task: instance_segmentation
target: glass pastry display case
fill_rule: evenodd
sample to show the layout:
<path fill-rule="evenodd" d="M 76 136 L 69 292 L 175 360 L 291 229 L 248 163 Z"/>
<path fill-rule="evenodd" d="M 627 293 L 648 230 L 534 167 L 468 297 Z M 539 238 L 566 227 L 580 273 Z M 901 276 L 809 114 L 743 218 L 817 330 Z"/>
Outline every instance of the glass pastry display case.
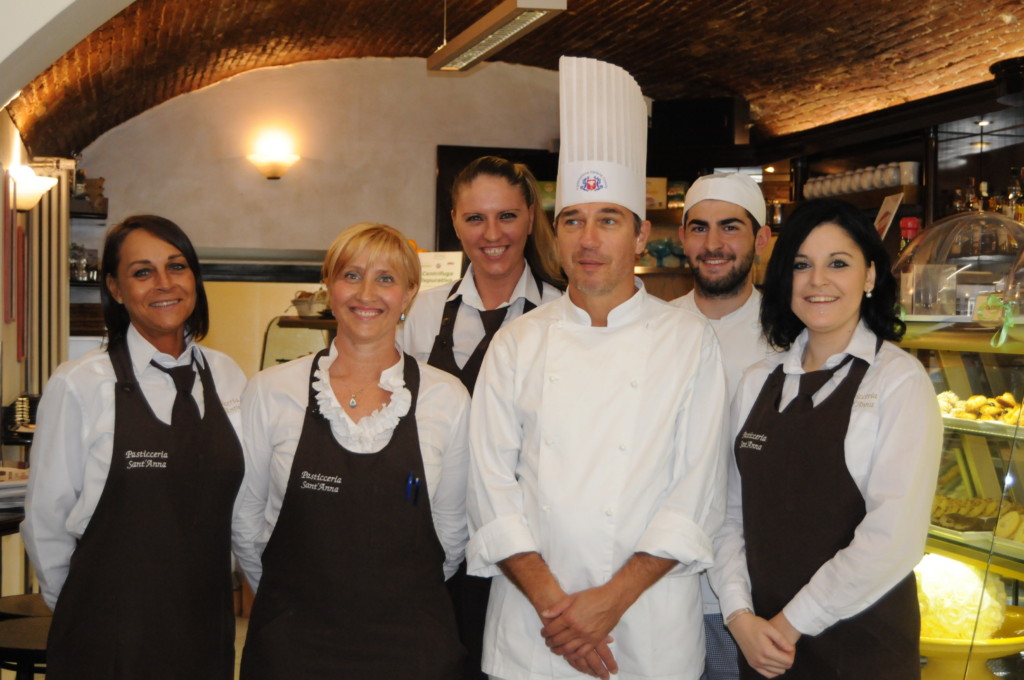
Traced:
<path fill-rule="evenodd" d="M 272 318 L 265 332 L 260 370 L 279 364 L 284 363 L 321 350 L 328 346 L 334 337 L 337 324 L 333 316 L 279 316 Z"/>
<path fill-rule="evenodd" d="M 992 293 L 1015 302 L 1017 290 L 1011 290 L 1019 285 L 1015 267 L 1024 241 L 1024 225 L 999 214 L 979 211 L 958 214 L 941 220 L 915 238 L 902 253 L 895 268 L 900 278 L 900 301 L 909 321 L 969 321 L 973 319 L 979 298 L 985 301 Z"/>
<path fill-rule="evenodd" d="M 974 212 L 952 216 L 925 230 L 907 246 L 894 268 L 899 278 L 907 332 L 900 345 L 920 359 L 933 381 L 945 431 L 925 559 L 918 569 L 919 594 L 922 601 L 922 656 L 927 659 L 922 671 L 923 680 L 954 678 L 977 680 L 1000 677 L 1024 678 L 1024 609 L 1018 607 L 1019 582 L 1024 581 L 1024 454 L 1021 450 L 1021 403 L 1024 399 L 1024 326 L 1017 328 L 1024 263 L 1024 225 L 997 214 Z"/>

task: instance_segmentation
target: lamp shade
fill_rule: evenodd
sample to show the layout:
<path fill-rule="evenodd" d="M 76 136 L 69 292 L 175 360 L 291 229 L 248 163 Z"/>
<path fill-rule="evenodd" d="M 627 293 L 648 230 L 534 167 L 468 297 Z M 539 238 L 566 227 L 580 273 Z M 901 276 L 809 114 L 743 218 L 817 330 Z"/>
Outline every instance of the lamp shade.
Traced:
<path fill-rule="evenodd" d="M 300 156 L 294 153 L 293 140 L 289 133 L 282 129 L 269 128 L 260 133 L 254 142 L 253 152 L 246 157 L 267 179 L 279 179 L 288 171 L 291 166 L 299 160 Z"/>
<path fill-rule="evenodd" d="M 23 165 L 12 166 L 9 172 L 15 182 L 16 188 L 16 208 L 20 211 L 28 211 L 34 208 L 39 202 L 44 194 L 56 185 L 58 180 L 54 178 L 37 176 L 31 167 Z"/>
<path fill-rule="evenodd" d="M 298 161 L 300 157 L 296 154 L 284 153 L 273 154 L 261 153 L 254 153 L 247 156 L 247 159 L 268 179 L 280 179 L 294 163 Z"/>

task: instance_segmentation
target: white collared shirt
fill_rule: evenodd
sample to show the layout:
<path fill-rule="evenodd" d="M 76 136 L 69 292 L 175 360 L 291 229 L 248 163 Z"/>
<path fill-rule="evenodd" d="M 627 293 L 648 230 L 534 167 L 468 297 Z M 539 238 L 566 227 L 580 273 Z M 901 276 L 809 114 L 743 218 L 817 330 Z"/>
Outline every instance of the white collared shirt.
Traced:
<path fill-rule="evenodd" d="M 455 296 L 449 295 L 453 284 L 444 284 L 418 295 L 406 320 L 400 328 L 399 340 L 403 350 L 424 363 L 428 360 L 441 323 L 445 304 Z M 476 286 L 471 264 L 455 295 L 461 295 L 461 302 L 453 330 L 453 352 L 457 366 L 463 367 L 486 333 L 479 312 L 486 310 Z M 547 283 L 542 283 L 542 290 L 538 290 L 536 281 L 530 268 L 527 264 L 508 302 L 498 306 L 510 308 L 502 324 L 503 327 L 522 314 L 527 300 L 537 307 L 560 297 L 563 292 Z"/>
<path fill-rule="evenodd" d="M 21 532 L 27 553 L 35 568 L 45 602 L 52 608 L 66 578 L 71 557 L 94 512 L 105 485 L 112 458 L 115 421 L 114 387 L 116 382 L 113 366 L 105 348 L 100 348 L 59 366 L 46 385 L 38 407 L 37 424 L 31 454 L 31 471 Z M 135 376 L 154 415 L 163 422 L 170 423 L 176 389 L 170 375 L 150 365 L 151 358 L 166 368 L 207 360 L 220 398 L 231 423 L 238 434 L 241 427 L 239 400 L 246 381 L 244 374 L 234 361 L 225 354 L 204 347 L 200 353 L 190 340 L 180 358 L 161 353 L 130 326 L 125 337 Z M 206 413 L 201 379 L 193 385 L 193 395 L 201 413 Z"/>
<path fill-rule="evenodd" d="M 471 468 L 467 507 L 473 534 L 466 552 L 469 573 L 493 578 L 485 634 L 484 671 L 505 679 L 582 677 L 563 660 L 548 650 L 539 632 L 541 621 L 524 595 L 501 573 L 498 563 L 516 553 L 538 551 L 566 593 L 604 584 L 638 551 L 680 562 L 638 599 L 611 633 L 621 678 L 698 679 L 704 648 L 697 573 L 708 566 L 712 557 L 711 540 L 724 514 L 726 450 L 726 385 L 715 335 L 704 319 L 647 295 L 639 281 L 636 293 L 609 313 L 607 327 L 592 327 L 590 316 L 566 296 L 512 322 L 497 333 L 483 362 L 470 417 Z"/>
<path fill-rule="evenodd" d="M 932 383 L 918 360 L 897 346 L 886 341 L 875 355 L 876 336 L 861 322 L 845 351 L 829 357 L 822 369 L 835 368 L 849 353 L 870 363 L 856 396 L 844 442 L 846 467 L 865 500 L 867 514 L 858 526 L 852 543 L 823 565 L 783 610 L 790 623 L 803 634 L 817 635 L 837 622 L 862 612 L 909 574 L 923 555 L 942 447 L 943 427 Z M 729 499 L 726 521 L 715 540 L 715 566 L 708 572 L 726 614 L 745 607 L 753 608 L 743 540 L 741 479 L 734 458 L 730 456 Z M 787 352 L 766 358 L 745 374 L 732 407 L 733 440 L 743 425 L 769 374 L 781 363 L 785 376 L 779 407 L 782 411 L 797 394 L 807 336 L 805 329 Z M 815 405 L 832 393 L 850 370 L 850 363 L 838 371 L 813 397 Z"/>
<path fill-rule="evenodd" d="M 238 561 L 255 591 L 262 575 L 261 557 L 276 525 L 286 491 L 308 404 L 310 370 L 314 354 L 264 370 L 253 377 L 242 398 L 243 446 L 247 465 L 233 528 L 233 543 Z M 446 556 L 444 571 L 446 579 L 455 573 L 463 558 L 468 533 L 465 515 L 466 480 L 469 454 L 466 433 L 470 397 L 462 384 L 451 375 L 420 362 L 420 386 L 416 409 L 416 421 L 434 527 Z M 320 360 L 313 388 L 319 405 L 336 441 L 353 453 L 372 454 L 380 451 L 390 440 L 400 418 L 409 412 L 412 397 L 404 382 L 404 356 L 381 373 L 380 388 L 393 393 L 388 405 L 354 423 L 331 390 L 328 369 L 338 356 L 333 342 L 327 355 Z"/>

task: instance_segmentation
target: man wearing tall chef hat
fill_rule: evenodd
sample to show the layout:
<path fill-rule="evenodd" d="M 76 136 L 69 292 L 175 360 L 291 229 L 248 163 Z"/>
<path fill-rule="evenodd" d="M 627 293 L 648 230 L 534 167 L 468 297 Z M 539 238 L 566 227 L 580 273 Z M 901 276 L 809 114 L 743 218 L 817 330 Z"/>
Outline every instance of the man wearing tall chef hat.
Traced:
<path fill-rule="evenodd" d="M 759 185 L 748 175 L 740 173 L 709 174 L 698 178 L 686 193 L 683 220 L 679 230 L 680 241 L 693 273 L 695 288 L 672 304 L 699 314 L 708 320 L 719 338 L 726 375 L 730 402 L 745 369 L 768 355 L 771 351 L 762 334 L 759 318 L 761 295 L 754 287 L 751 274 L 754 257 L 763 253 L 771 237 L 771 229 L 765 225 L 766 213 L 765 201 Z M 717 597 L 708 583 L 706 575 L 702 575 L 701 581 L 706 641 L 706 659 L 703 680 L 739 680 L 736 644 L 725 627 Z"/>
<path fill-rule="evenodd" d="M 485 630 L 483 671 L 501 679 L 602 677 L 698 680 L 703 666 L 704 645 L 698 574 L 712 562 L 712 538 L 724 515 L 726 381 L 714 332 L 703 318 L 650 296 L 633 273 L 635 256 L 643 251 L 651 227 L 645 216 L 646 108 L 638 85 L 623 69 L 596 60 L 564 57 L 560 60 L 561 146 L 556 204 L 557 247 L 569 283 L 567 295 L 511 322 L 495 335 L 478 378 L 470 420 L 471 467 L 468 507 L 472 536 L 466 552 L 470 573 L 494 577 Z"/>

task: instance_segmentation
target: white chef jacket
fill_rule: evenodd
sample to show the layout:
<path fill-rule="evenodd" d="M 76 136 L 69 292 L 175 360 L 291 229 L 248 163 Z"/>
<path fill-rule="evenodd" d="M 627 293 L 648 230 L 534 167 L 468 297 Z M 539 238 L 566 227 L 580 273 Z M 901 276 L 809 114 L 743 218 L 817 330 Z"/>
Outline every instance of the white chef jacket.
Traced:
<path fill-rule="evenodd" d="M 760 322 L 760 307 L 762 295 L 755 287 L 748 298 L 741 307 L 719 319 L 709 319 L 703 315 L 696 303 L 694 290 L 674 300 L 670 304 L 695 313 L 706 319 L 715 332 L 719 343 L 727 380 L 729 400 L 734 396 L 744 371 L 749 367 L 774 352 L 762 334 Z"/>
<path fill-rule="evenodd" d="M 648 295 L 638 279 L 636 294 L 610 312 L 607 327 L 592 327 L 589 315 L 566 296 L 515 321 L 497 333 L 484 360 L 470 417 L 471 471 L 467 503 L 471 532 L 467 553 L 469 574 L 494 577 L 486 621 L 483 668 L 490 675 L 508 679 L 585 677 L 548 650 L 540 633 L 541 621 L 527 599 L 501 572 L 498 563 L 514 554 L 535 551 L 541 555 L 564 590 L 569 593 L 604 584 L 638 551 L 680 562 L 638 599 L 611 633 L 621 678 L 698 679 L 703 665 L 704 643 L 697 574 L 711 563 L 711 541 L 724 512 L 727 449 L 724 444 L 726 388 L 717 341 L 705 320 Z"/>
<path fill-rule="evenodd" d="M 741 307 L 719 319 L 706 319 L 715 331 L 720 346 L 728 387 L 728 397 L 731 403 L 744 370 L 774 352 L 762 334 L 759 315 L 762 295 L 755 287 L 746 301 Z M 705 614 L 719 614 L 721 611 L 718 599 L 709 584 L 706 575 L 702 575 L 701 583 L 703 610 Z M 695 291 L 691 289 L 689 293 L 672 301 L 671 304 L 704 316 L 697 305 L 695 298 Z"/>
<path fill-rule="evenodd" d="M 243 448 L 247 465 L 233 527 L 233 545 L 238 561 L 255 591 L 262 575 L 261 557 L 278 520 L 308 404 L 310 370 L 315 354 L 266 369 L 253 377 L 242 396 Z M 470 397 L 462 384 L 447 373 L 420 363 L 420 384 L 416 412 L 417 429 L 434 527 L 446 557 L 444 567 L 445 579 L 454 574 L 463 558 L 468 533 L 465 515 L 465 493 L 468 462 L 467 428 Z M 410 409 L 412 397 L 404 382 L 404 355 L 392 366 L 382 371 L 380 387 L 393 393 L 388 404 L 355 424 L 337 399 L 330 385 L 328 370 L 337 357 L 337 348 L 332 342 L 328 356 L 321 358 L 313 386 L 321 413 L 328 419 L 334 439 L 352 453 L 371 454 L 381 451 L 389 441 L 400 420 Z"/>
<path fill-rule="evenodd" d="M 114 389 L 117 380 L 106 348 L 100 348 L 59 366 L 47 383 L 38 406 L 36 431 L 31 452 L 31 471 L 26 498 L 25 517 L 20 529 L 27 553 L 36 571 L 44 601 L 53 609 L 67 575 L 71 557 L 94 512 L 105 485 L 112 458 L 115 417 Z M 158 419 L 169 424 L 176 392 L 172 377 L 149 364 L 152 358 L 165 368 L 189 364 L 194 358 L 200 364 L 204 357 L 209 364 L 219 397 L 236 434 L 241 430 L 239 399 L 246 382 L 245 375 L 233 360 L 223 353 L 204 347 L 201 355 L 190 340 L 180 358 L 159 352 L 130 325 L 126 338 L 134 372 L 146 401 Z M 193 396 L 202 415 L 206 412 L 201 381 L 197 379 L 193 387 Z"/>
<path fill-rule="evenodd" d="M 449 294 L 453 284 L 448 283 L 423 292 L 418 295 L 406 320 L 400 327 L 399 341 L 405 352 L 423 362 L 428 360 L 441 324 L 444 306 L 453 296 Z M 475 283 L 471 264 L 455 295 L 461 295 L 461 302 L 453 330 L 453 352 L 456 363 L 460 368 L 464 366 L 486 333 L 479 312 L 486 310 Z M 538 307 L 562 296 L 562 290 L 542 281 L 542 290 L 538 290 L 536 281 L 530 268 L 527 264 L 508 302 L 499 305 L 511 307 L 501 326 L 522 315 L 526 299 Z"/>
<path fill-rule="evenodd" d="M 822 368 L 833 368 L 849 354 L 870 364 L 856 395 L 845 440 L 845 460 L 851 476 L 864 498 L 867 514 L 857 528 L 852 542 L 825 564 L 783 609 L 786 618 L 801 634 L 817 635 L 835 623 L 865 610 L 909 574 L 923 555 L 941 452 L 943 428 L 932 382 L 917 359 L 887 341 L 875 355 L 876 336 L 861 322 L 844 352 L 831 356 Z M 745 607 L 753 609 L 743 541 L 741 481 L 734 457 L 730 457 L 727 519 L 715 540 L 715 566 L 708 573 L 726 614 Z M 786 375 L 780 401 L 780 411 L 797 395 L 807 337 L 805 329 L 787 352 L 768 357 L 745 373 L 734 402 L 732 430 L 735 439 L 770 373 L 780 362 Z M 813 398 L 815 405 L 832 393 L 848 372 L 852 363 L 839 370 Z"/>

